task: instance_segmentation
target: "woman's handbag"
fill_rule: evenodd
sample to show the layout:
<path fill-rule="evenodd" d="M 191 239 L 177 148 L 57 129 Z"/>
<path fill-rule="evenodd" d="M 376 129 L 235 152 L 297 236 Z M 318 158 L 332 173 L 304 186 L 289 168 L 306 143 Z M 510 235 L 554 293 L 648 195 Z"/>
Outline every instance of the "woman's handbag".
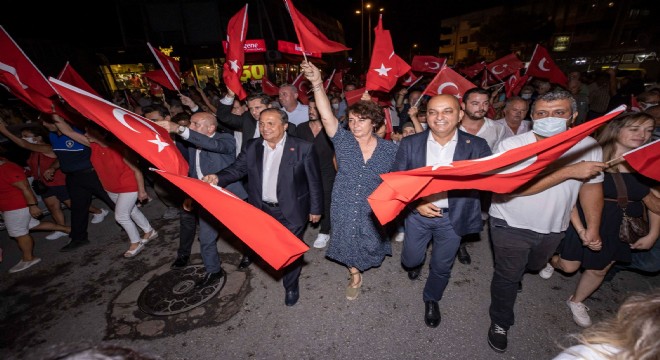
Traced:
<path fill-rule="evenodd" d="M 642 237 L 647 235 L 649 232 L 649 226 L 648 221 L 644 216 L 640 217 L 631 217 L 626 213 L 626 209 L 628 202 L 627 190 L 622 175 L 619 173 L 611 173 L 617 190 L 617 198 L 618 206 L 623 210 L 623 216 L 619 231 L 619 238 L 623 243 L 633 244 Z"/>
<path fill-rule="evenodd" d="M 37 154 L 38 159 L 37 168 L 37 177 L 33 180 L 31 185 L 33 189 L 33 190 L 37 195 L 41 195 L 47 192 L 49 188 L 42 180 L 41 182 L 40 165 L 40 159 L 41 155 Z"/>

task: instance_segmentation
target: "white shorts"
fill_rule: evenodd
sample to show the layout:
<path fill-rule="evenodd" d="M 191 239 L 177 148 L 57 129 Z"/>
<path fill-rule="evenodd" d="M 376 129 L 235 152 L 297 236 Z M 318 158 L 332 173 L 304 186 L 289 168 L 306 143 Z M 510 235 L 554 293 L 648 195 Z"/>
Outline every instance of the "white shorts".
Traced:
<path fill-rule="evenodd" d="M 2 212 L 7 231 L 10 237 L 17 237 L 25 235 L 29 233 L 29 230 L 35 227 L 40 224 L 40 221 L 34 218 L 30 215 L 29 208 L 27 207 L 25 208 Z"/>

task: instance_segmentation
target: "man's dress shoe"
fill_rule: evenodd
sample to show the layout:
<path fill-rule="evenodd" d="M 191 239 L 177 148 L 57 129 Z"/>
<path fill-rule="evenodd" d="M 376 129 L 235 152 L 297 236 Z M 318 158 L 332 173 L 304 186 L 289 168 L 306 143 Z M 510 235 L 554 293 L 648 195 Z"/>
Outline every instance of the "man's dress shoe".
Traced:
<path fill-rule="evenodd" d="M 287 290 L 285 296 L 285 305 L 288 306 L 292 306 L 296 304 L 299 298 L 299 290 L 297 289 L 295 290 Z"/>
<path fill-rule="evenodd" d="M 195 285 L 196 288 L 202 288 L 208 286 L 213 285 L 219 281 L 225 274 L 224 272 L 221 268 L 220 271 L 213 273 L 206 273 L 201 280 L 197 281 Z"/>
<path fill-rule="evenodd" d="M 410 280 L 414 280 L 418 278 L 421 272 L 422 267 L 420 264 L 420 266 L 413 268 L 412 267 L 409 271 L 408 269 L 408 277 Z"/>
<path fill-rule="evenodd" d="M 441 314 L 440 316 L 439 306 L 437 301 L 425 301 L 425 322 L 427 326 L 434 328 L 438 326 L 441 320 Z"/>
<path fill-rule="evenodd" d="M 252 261 L 250 257 L 246 255 L 244 255 L 241 260 L 238 266 L 239 269 L 244 269 L 250 266 L 252 262 Z"/>
<path fill-rule="evenodd" d="M 457 255 L 459 262 L 466 265 L 471 263 L 471 257 L 468 252 L 465 245 L 460 245 L 459 248 Z"/>
<path fill-rule="evenodd" d="M 179 269 L 184 267 L 188 264 L 189 258 L 188 256 L 180 256 L 171 264 L 170 268 L 173 269 Z"/>

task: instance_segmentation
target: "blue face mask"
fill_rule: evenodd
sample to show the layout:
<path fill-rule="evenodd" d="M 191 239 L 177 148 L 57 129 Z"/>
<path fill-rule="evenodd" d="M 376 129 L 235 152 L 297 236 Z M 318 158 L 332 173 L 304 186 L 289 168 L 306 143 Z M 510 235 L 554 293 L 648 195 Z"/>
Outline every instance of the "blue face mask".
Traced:
<path fill-rule="evenodd" d="M 533 127 L 532 131 L 539 136 L 548 137 L 564 132 L 567 128 L 567 119 L 556 117 L 547 117 L 545 118 L 537 119 L 533 121 Z"/>

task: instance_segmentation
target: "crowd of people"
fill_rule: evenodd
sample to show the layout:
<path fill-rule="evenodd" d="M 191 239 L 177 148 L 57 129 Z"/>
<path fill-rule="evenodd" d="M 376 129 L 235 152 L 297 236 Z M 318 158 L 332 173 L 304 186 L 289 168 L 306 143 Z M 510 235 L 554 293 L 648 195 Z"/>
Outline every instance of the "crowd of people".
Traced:
<path fill-rule="evenodd" d="M 428 275 L 421 297 L 425 324 L 433 329 L 441 323 L 440 303 L 448 284 L 455 259 L 467 264 L 472 260 L 465 243 L 476 240 L 487 227 L 494 258 L 487 342 L 497 353 L 506 351 L 509 330 L 515 323 L 514 307 L 525 272 L 537 273 L 546 280 L 556 271 L 571 273 L 583 269 L 576 290 L 567 295 L 567 304 L 577 325 L 588 327 L 593 324 L 584 303 L 606 278 L 625 268 L 654 273 L 660 272 L 660 195 L 658 181 L 639 174 L 620 156 L 658 138 L 660 126 L 660 88 L 636 88 L 634 82 L 618 79 L 614 70 L 592 74 L 570 73 L 566 88 L 537 78 L 521 89 L 519 96 L 504 97 L 499 87 L 469 89 L 460 99 L 452 95 L 423 95 L 424 84 L 396 88 L 382 105 L 365 92 L 361 99 L 349 104 L 344 94 L 362 84 L 346 84 L 344 89 L 325 87 L 321 70 L 305 60 L 299 68 L 310 85 L 310 94 L 301 94 L 295 86 L 281 84 L 277 98 L 253 90 L 244 101 L 222 85 L 209 82 L 205 89 L 184 86 L 181 92 L 157 97 L 142 96 L 129 102 L 118 90 L 110 101 L 154 122 L 169 132 L 189 167 L 188 176 L 224 187 L 277 220 L 301 240 L 309 224 L 320 228 L 312 247 L 326 249 L 325 258 L 345 266 L 349 280 L 344 293 L 349 301 L 358 299 L 365 271 L 379 267 L 392 252 L 392 242 L 402 242 L 401 263 L 411 281 L 417 279 L 427 263 Z M 6 152 L 0 160 L 0 208 L 5 227 L 22 252 L 22 259 L 9 272 L 23 271 L 39 263 L 31 231 L 52 231 L 45 239 L 71 238 L 61 251 L 74 251 L 88 244 L 88 222 L 99 223 L 111 211 L 131 242 L 122 256 L 133 259 L 159 234 L 139 208 L 150 201 L 148 186 L 165 205 L 164 220 L 180 220 L 179 244 L 171 269 L 187 267 L 196 233 L 206 274 L 195 285 L 199 288 L 214 285 L 225 276 L 216 243 L 223 224 L 179 189 L 147 170 L 151 165 L 91 121 L 71 124 L 55 113 L 18 115 L 5 109 L 0 114 L 0 134 L 29 154 L 25 160 Z M 379 224 L 366 198 L 382 183 L 381 174 L 486 157 L 492 154 L 512 150 L 559 134 L 571 127 L 593 120 L 620 104 L 628 102 L 633 94 L 640 107 L 623 113 L 574 146 L 533 179 L 512 193 L 498 194 L 476 190 L 451 190 L 427 196 L 410 203 L 390 224 Z M 648 218 L 649 233 L 631 246 L 620 241 L 618 229 L 625 211 L 618 204 L 621 182 L 628 192 L 627 214 Z M 286 306 L 294 306 L 299 298 L 302 257 L 281 270 Z M 245 246 L 239 268 L 249 267 L 257 255 Z M 40 201 L 47 207 L 53 221 L 44 221 Z M 99 209 L 91 205 L 94 196 L 108 207 Z M 70 225 L 64 220 L 63 205 L 71 210 Z M 27 179 L 47 185 L 43 193 Z M 619 351 L 616 344 L 606 351 Z"/>

